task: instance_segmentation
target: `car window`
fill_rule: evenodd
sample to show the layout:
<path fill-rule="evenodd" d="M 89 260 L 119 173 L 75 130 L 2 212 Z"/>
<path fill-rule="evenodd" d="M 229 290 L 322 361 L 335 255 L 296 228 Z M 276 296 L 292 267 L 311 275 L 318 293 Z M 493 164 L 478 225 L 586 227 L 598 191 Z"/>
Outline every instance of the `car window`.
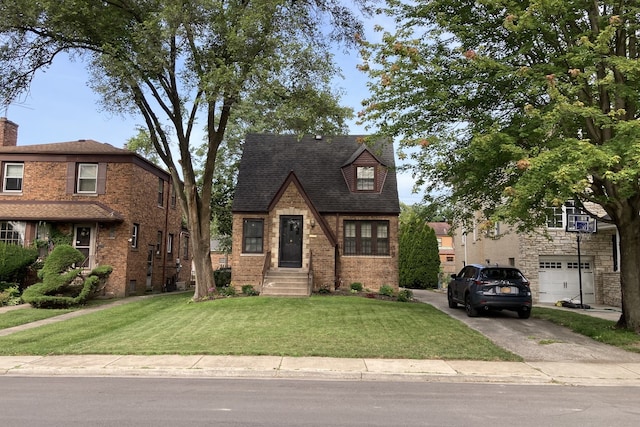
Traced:
<path fill-rule="evenodd" d="M 476 269 L 472 267 L 467 267 L 465 272 L 464 273 L 463 277 L 466 278 L 473 278 L 475 275 Z"/>

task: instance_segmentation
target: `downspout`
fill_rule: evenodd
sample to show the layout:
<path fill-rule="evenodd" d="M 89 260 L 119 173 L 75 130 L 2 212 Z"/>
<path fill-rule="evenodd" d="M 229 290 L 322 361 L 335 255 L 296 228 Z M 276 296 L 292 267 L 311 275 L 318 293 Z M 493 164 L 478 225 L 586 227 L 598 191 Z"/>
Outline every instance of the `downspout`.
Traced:
<path fill-rule="evenodd" d="M 169 199 L 171 196 L 170 188 L 173 182 L 169 181 L 170 185 L 166 187 L 168 187 L 167 195 L 166 199 L 165 218 L 165 222 L 164 229 L 162 237 L 164 241 L 159 243 L 161 243 L 160 249 L 162 252 L 162 273 L 161 290 L 165 288 L 166 284 L 167 254 L 166 242 L 168 241 L 168 227 L 169 205 Z"/>
<path fill-rule="evenodd" d="M 341 271 L 339 251 L 339 213 L 336 213 L 336 222 L 335 226 L 336 234 L 336 245 L 334 251 L 334 289 L 338 288 L 340 281 L 340 273 Z"/>

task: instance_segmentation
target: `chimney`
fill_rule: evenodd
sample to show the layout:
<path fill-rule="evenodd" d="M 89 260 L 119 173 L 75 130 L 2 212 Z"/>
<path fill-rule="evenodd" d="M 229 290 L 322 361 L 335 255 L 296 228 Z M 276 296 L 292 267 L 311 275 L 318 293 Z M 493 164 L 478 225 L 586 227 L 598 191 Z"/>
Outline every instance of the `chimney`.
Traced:
<path fill-rule="evenodd" d="M 17 141 L 18 125 L 9 120 L 5 117 L 0 117 L 0 147 L 17 146 Z"/>

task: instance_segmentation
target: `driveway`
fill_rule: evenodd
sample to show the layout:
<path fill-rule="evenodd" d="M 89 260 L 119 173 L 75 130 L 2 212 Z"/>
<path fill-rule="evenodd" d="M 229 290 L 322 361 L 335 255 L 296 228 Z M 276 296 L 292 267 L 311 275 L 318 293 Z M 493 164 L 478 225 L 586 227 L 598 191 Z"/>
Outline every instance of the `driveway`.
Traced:
<path fill-rule="evenodd" d="M 626 351 L 615 347 L 600 343 L 582 335 L 573 332 L 566 328 L 541 319 L 519 319 L 516 313 L 507 311 L 487 313 L 475 318 L 468 317 L 462 307 L 453 310 L 448 307 L 446 293 L 440 291 L 424 290 L 413 290 L 414 296 L 417 300 L 431 305 L 481 333 L 497 345 L 522 357 L 525 361 L 564 362 L 640 362 L 640 354 Z"/>

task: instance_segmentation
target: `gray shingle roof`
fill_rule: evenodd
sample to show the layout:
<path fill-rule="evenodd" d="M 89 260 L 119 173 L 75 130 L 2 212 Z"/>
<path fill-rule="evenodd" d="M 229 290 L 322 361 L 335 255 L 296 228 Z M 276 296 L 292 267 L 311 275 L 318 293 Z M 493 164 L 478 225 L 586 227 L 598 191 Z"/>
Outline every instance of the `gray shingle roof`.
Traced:
<path fill-rule="evenodd" d="M 266 212 L 270 203 L 290 172 L 293 171 L 316 208 L 320 213 L 369 213 L 396 214 L 400 212 L 392 143 L 369 144 L 370 152 L 385 165 L 390 168 L 381 193 L 351 193 L 343 176 L 341 167 L 354 159 L 354 153 L 362 149 L 361 136 L 335 136 L 317 140 L 310 135 L 301 139 L 293 135 L 249 134 L 245 140 L 232 211 L 237 212 Z"/>
<path fill-rule="evenodd" d="M 132 155 L 130 151 L 118 148 L 106 143 L 101 143 L 94 140 L 79 140 L 75 141 L 54 143 L 17 146 L 0 147 L 0 153 L 42 154 L 111 154 Z"/>

